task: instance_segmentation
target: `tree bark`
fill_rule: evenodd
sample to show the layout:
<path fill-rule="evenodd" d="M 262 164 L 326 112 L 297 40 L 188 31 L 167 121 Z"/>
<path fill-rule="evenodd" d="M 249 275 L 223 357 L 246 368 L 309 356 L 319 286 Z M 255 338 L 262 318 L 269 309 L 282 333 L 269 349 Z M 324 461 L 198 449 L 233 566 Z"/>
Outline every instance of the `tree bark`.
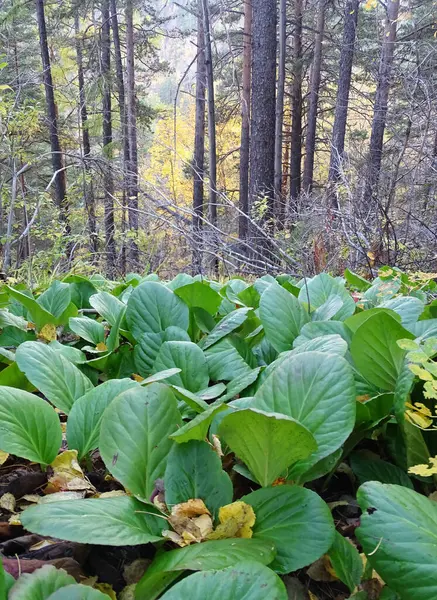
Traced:
<path fill-rule="evenodd" d="M 75 40 L 79 90 L 79 109 L 81 121 L 82 144 L 83 148 L 84 178 L 84 196 L 87 215 L 89 238 L 89 247 L 92 257 L 92 262 L 95 263 L 97 259 L 98 248 L 97 227 L 96 222 L 94 193 L 92 181 L 90 175 L 90 168 L 88 160 L 91 152 L 90 139 L 88 125 L 88 114 L 86 100 L 83 64 L 82 41 L 80 38 L 80 29 L 78 8 L 76 10 L 74 18 L 75 26 Z"/>
<path fill-rule="evenodd" d="M 197 28 L 197 60 L 196 83 L 195 131 L 193 164 L 193 234 L 195 247 L 193 249 L 193 274 L 197 274 L 201 272 L 202 268 L 202 239 L 204 200 L 204 182 L 205 172 L 204 168 L 205 150 L 205 120 L 206 86 L 205 43 L 205 38 L 203 22 L 203 12 L 201 0 L 199 0 L 198 5 Z"/>
<path fill-rule="evenodd" d="M 310 193 L 313 187 L 313 182 L 314 164 L 316 145 L 317 116 L 319 100 L 319 92 L 321 80 L 322 54 L 322 48 L 324 35 L 325 19 L 325 0 L 319 0 L 317 8 L 316 30 L 314 44 L 314 54 L 311 72 L 308 116 L 304 166 L 303 179 L 303 188 L 305 192 Z"/>
<path fill-rule="evenodd" d="M 282 195 L 282 181 L 283 163 L 282 159 L 283 143 L 284 105 L 285 82 L 286 66 L 286 0 L 280 0 L 279 11 L 279 49 L 278 78 L 276 104 L 275 144 L 275 168 L 274 183 L 276 204 L 275 211 L 275 215 L 280 225 L 282 225 L 285 212 L 284 199 Z"/>
<path fill-rule="evenodd" d="M 293 46 L 293 79 L 291 95 L 292 107 L 291 147 L 290 148 L 291 158 L 290 181 L 290 194 L 292 202 L 297 200 L 301 190 L 301 171 L 302 149 L 302 76 L 303 72 L 302 59 L 302 0 L 295 0 Z"/>
<path fill-rule="evenodd" d="M 111 278 L 115 277 L 116 251 L 115 243 L 114 204 L 113 198 L 114 192 L 114 184 L 111 161 L 112 161 L 112 130 L 110 70 L 110 25 L 109 4 L 108 0 L 104 0 L 102 6 L 101 52 L 101 71 L 103 91 L 103 104 L 102 108 L 103 116 L 103 150 L 107 163 L 104 168 L 104 213 L 105 235 L 106 267 L 107 276 Z"/>
<path fill-rule="evenodd" d="M 66 194 L 66 178 L 62 151 L 59 136 L 57 113 L 57 109 L 55 101 L 50 59 L 48 45 L 46 25 L 44 9 L 44 0 L 36 0 L 36 10 L 43 70 L 43 78 L 45 91 L 47 114 L 50 137 L 52 158 L 52 165 L 55 178 L 54 183 L 55 200 L 60 212 L 60 217 L 64 227 L 64 231 L 67 236 L 71 233 L 68 217 L 68 204 Z"/>
<path fill-rule="evenodd" d="M 134 53 L 133 10 L 132 0 L 126 0 L 125 18 L 126 22 L 127 75 L 126 98 L 126 104 L 128 131 L 129 146 L 128 193 L 128 215 L 129 227 L 134 237 L 130 241 L 128 254 L 130 265 L 134 269 L 139 267 L 139 255 L 137 242 L 138 232 L 138 166 L 137 143 L 136 116 L 135 70 Z"/>
<path fill-rule="evenodd" d="M 239 239 L 246 240 L 248 233 L 249 190 L 250 126 L 251 78 L 252 42 L 251 38 L 252 24 L 252 0 L 244 0 L 244 20 L 243 43 L 243 67 L 242 82 L 241 115 L 242 119 L 241 132 L 240 159 L 239 207 L 241 212 L 239 216 Z"/>
<path fill-rule="evenodd" d="M 399 0 L 388 0 L 387 9 L 387 16 L 381 52 L 378 81 L 375 99 L 374 110 L 370 143 L 369 157 L 363 198 L 366 206 L 376 197 L 380 176 L 382 161 L 383 144 L 388 106 L 388 101 L 391 83 L 391 76 L 396 38 L 397 30 L 397 23 L 399 11 Z"/>
<path fill-rule="evenodd" d="M 344 25 L 339 66 L 339 71 L 334 120 L 330 158 L 330 164 L 328 177 L 329 187 L 332 189 L 332 185 L 340 179 L 342 162 L 344 155 L 345 139 L 348 108 L 352 74 L 352 69 L 355 49 L 356 33 L 360 0 L 348 0 L 346 4 L 344 15 Z M 336 197 L 332 190 L 331 195 L 331 202 L 335 207 L 337 204 Z"/>

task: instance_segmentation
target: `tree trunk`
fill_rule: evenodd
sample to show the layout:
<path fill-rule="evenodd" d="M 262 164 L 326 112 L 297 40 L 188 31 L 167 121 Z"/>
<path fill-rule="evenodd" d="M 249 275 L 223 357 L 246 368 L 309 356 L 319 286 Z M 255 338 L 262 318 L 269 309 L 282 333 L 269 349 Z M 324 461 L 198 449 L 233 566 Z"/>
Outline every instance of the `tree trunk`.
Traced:
<path fill-rule="evenodd" d="M 126 107 L 128 130 L 129 147 L 128 192 L 128 213 L 129 227 L 134 237 L 130 240 L 129 249 L 129 258 L 130 266 L 136 270 L 139 266 L 139 257 L 137 241 L 138 233 L 138 167 L 137 144 L 136 117 L 135 69 L 134 56 L 133 8 L 132 0 L 126 0 L 125 16 L 126 20 L 127 77 L 126 96 Z"/>
<path fill-rule="evenodd" d="M 92 181 L 90 177 L 90 171 L 88 159 L 91 152 L 89 131 L 88 128 L 88 115 L 86 101 L 84 75 L 83 66 L 82 43 L 80 36 L 79 14 L 77 9 L 74 16 L 75 28 L 76 53 L 78 75 L 79 93 L 79 107 L 82 131 L 83 160 L 84 164 L 84 196 L 87 215 L 89 238 L 89 247 L 92 257 L 92 262 L 95 263 L 97 259 L 98 245 L 94 193 Z"/>
<path fill-rule="evenodd" d="M 203 22 L 203 13 L 201 1 L 199 0 L 198 5 L 197 28 L 197 56 L 196 89 L 195 132 L 193 164 L 193 236 L 194 240 L 193 257 L 193 274 L 197 274 L 201 272 L 202 268 L 202 240 L 203 218 L 204 194 L 204 187 L 205 131 L 206 78 L 205 49 L 205 38 Z"/>
<path fill-rule="evenodd" d="M 286 64 L 286 0 L 280 0 L 279 11 L 279 52 L 278 75 L 276 106 L 275 145 L 275 176 L 274 183 L 276 203 L 275 211 L 275 215 L 281 227 L 285 212 L 284 199 L 282 195 L 282 175 L 283 167 L 282 156 L 284 113 L 284 103 Z"/>
<path fill-rule="evenodd" d="M 126 191 L 128 187 L 129 149 L 129 137 L 126 110 L 125 89 L 123 71 L 123 67 L 119 29 L 118 21 L 116 0 L 111 0 L 111 23 L 112 29 L 114 50 L 116 74 L 116 80 L 120 118 L 122 134 L 123 152 L 123 164 L 122 205 L 123 203 L 121 218 L 122 239 L 121 243 L 120 260 L 120 270 L 123 275 L 126 273 L 126 241 L 124 233 L 126 229 Z"/>
<path fill-rule="evenodd" d="M 66 196 L 66 178 L 64 166 L 63 156 L 60 143 L 57 118 L 57 108 L 55 103 L 54 90 L 48 45 L 44 8 L 44 0 L 36 0 L 36 10 L 43 70 L 43 78 L 45 90 L 48 123 L 50 136 L 52 159 L 52 164 L 54 175 L 54 184 L 55 200 L 60 212 L 60 217 L 64 227 L 65 236 L 70 236 L 71 231 L 68 220 L 68 204 Z M 67 258 L 71 259 L 71 255 Z"/>
<path fill-rule="evenodd" d="M 352 69 L 354 56 L 359 7 L 360 0 L 348 0 L 346 4 L 344 15 L 344 25 L 339 67 L 339 72 L 332 139 L 328 179 L 331 189 L 333 184 L 340 179 L 342 162 L 344 154 L 346 126 L 352 74 Z M 332 189 L 331 198 L 331 202 L 335 207 L 337 204 L 336 197 Z"/>
<path fill-rule="evenodd" d="M 375 101 L 369 152 L 368 169 L 366 176 L 365 186 L 363 199 L 367 206 L 376 196 L 380 176 L 382 160 L 383 144 L 390 87 L 390 83 L 396 38 L 399 9 L 399 0 L 388 0 L 387 9 L 387 17 L 382 45 L 378 80 Z"/>
<path fill-rule="evenodd" d="M 298 198 L 301 190 L 301 171 L 302 149 L 302 75 L 303 71 L 302 60 L 302 0 L 295 0 L 293 46 L 293 79 L 291 96 L 292 106 L 292 112 L 291 147 L 290 148 L 291 158 L 290 181 L 290 192 L 291 200 L 294 201 Z"/>
<path fill-rule="evenodd" d="M 311 193 L 313 185 L 314 163 L 316 144 L 316 139 L 317 117 L 319 98 L 319 91 L 321 79 L 322 55 L 322 47 L 324 35 L 325 19 L 325 0 L 319 0 L 317 7 L 316 31 L 314 43 L 314 54 L 311 72 L 309 102 L 307 130 L 305 150 L 305 154 L 303 178 L 303 187 L 305 192 Z"/>
<path fill-rule="evenodd" d="M 101 69 L 103 92 L 103 150 L 107 163 L 104 168 L 104 213 L 105 235 L 106 267 L 106 273 L 109 278 L 114 278 L 115 274 L 116 254 L 115 240 L 114 235 L 115 231 L 114 218 L 114 203 L 113 199 L 114 191 L 114 183 L 112 169 L 112 130 L 110 68 L 110 25 L 109 4 L 108 0 L 104 0 L 102 7 L 101 51 Z"/>
<path fill-rule="evenodd" d="M 249 168 L 250 146 L 250 121 L 251 81 L 252 41 L 251 39 L 252 21 L 252 0 L 244 0 L 244 20 L 243 43 L 243 69 L 242 82 L 241 115 L 242 119 L 241 132 L 240 159 L 239 207 L 241 212 L 239 216 L 239 239 L 246 240 L 248 233 L 249 191 Z"/>
<path fill-rule="evenodd" d="M 250 200 L 251 206 L 260 202 L 258 209 L 263 212 L 254 219 L 265 224 L 268 232 L 271 228 L 274 212 L 274 170 L 275 148 L 275 98 L 276 76 L 276 0 L 252 0 L 253 15 L 252 34 L 252 50 L 253 54 L 252 67 L 251 137 L 250 144 Z M 259 236 L 258 230 L 254 230 L 254 235 Z M 254 239 L 255 247 L 258 245 Z"/>

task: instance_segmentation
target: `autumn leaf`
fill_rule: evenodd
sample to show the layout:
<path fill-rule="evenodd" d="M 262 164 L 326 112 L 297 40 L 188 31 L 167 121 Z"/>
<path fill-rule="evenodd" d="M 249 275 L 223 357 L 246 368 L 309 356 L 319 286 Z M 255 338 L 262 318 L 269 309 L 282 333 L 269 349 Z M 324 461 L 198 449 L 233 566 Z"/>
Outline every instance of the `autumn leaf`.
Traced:
<path fill-rule="evenodd" d="M 38 336 L 39 338 L 48 342 L 55 341 L 57 338 L 56 326 L 53 324 L 47 324 L 43 326 L 39 332 Z"/>
<path fill-rule="evenodd" d="M 54 461 L 50 465 L 53 470 L 53 475 L 49 477 L 48 484 L 44 491 L 47 494 L 63 491 L 88 491 L 96 492 L 91 483 L 87 480 L 77 460 L 77 450 L 68 450 L 58 455 Z"/>
<path fill-rule="evenodd" d="M 255 523 L 256 517 L 252 507 L 242 501 L 238 501 L 220 508 L 219 513 L 219 519 L 220 523 L 212 533 L 208 535 L 208 539 L 224 539 L 236 537 L 239 538 L 251 538 L 253 534 L 252 528 Z"/>
<path fill-rule="evenodd" d="M 432 475 L 437 474 L 437 456 L 435 457 L 430 457 L 429 461 L 430 465 L 422 464 L 417 465 L 409 468 L 409 473 L 425 477 Z"/>

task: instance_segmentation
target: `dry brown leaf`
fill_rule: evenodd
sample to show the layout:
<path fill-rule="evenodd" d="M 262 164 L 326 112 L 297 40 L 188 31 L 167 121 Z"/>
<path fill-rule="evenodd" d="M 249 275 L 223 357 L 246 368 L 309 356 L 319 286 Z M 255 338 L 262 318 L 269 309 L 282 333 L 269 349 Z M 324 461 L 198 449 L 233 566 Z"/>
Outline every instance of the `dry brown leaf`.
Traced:
<path fill-rule="evenodd" d="M 50 465 L 53 470 L 53 475 L 48 479 L 48 484 L 44 490 L 45 494 L 52 494 L 57 492 L 70 491 L 90 491 L 95 492 L 95 489 L 85 476 L 78 462 L 76 450 L 68 450 L 58 455 L 54 461 Z"/>
<path fill-rule="evenodd" d="M 6 493 L 1 496 L 0 501 L 0 508 L 1 508 L 6 511 L 13 513 L 15 511 L 16 503 L 16 499 L 13 494 L 9 493 Z"/>
<path fill-rule="evenodd" d="M 312 564 L 307 570 L 307 575 L 315 581 L 322 582 L 332 582 L 338 580 L 330 565 L 328 562 L 328 558 L 325 554 Z"/>

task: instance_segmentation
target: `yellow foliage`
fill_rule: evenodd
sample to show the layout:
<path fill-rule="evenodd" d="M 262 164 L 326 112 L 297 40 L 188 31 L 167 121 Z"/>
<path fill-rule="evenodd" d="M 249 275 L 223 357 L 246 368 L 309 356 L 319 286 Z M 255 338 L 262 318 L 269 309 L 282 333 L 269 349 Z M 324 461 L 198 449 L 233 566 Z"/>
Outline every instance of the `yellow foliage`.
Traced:
<path fill-rule="evenodd" d="M 437 456 L 429 459 L 429 465 L 423 464 L 417 465 L 409 468 L 409 473 L 417 475 L 426 477 L 432 475 L 437 474 Z"/>
<path fill-rule="evenodd" d="M 220 524 L 216 527 L 215 531 L 208 535 L 208 539 L 223 539 L 235 537 L 242 538 L 251 538 L 253 534 L 252 528 L 255 523 L 256 517 L 252 507 L 242 501 L 238 501 L 220 508 L 219 513 L 219 518 Z"/>

